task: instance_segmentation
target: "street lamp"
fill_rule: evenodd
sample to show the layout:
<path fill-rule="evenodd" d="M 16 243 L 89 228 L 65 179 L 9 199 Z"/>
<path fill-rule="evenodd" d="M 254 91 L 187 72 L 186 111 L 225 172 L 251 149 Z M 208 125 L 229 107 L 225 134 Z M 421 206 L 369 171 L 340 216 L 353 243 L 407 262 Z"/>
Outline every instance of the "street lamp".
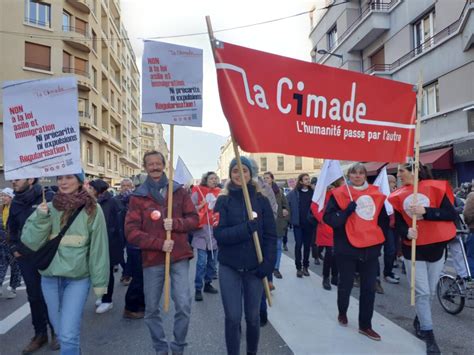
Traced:
<path fill-rule="evenodd" d="M 329 52 L 327 50 L 323 49 L 319 49 L 318 51 L 317 49 L 317 53 L 322 55 L 326 55 L 333 56 L 340 58 L 343 63 L 343 55 Z"/>

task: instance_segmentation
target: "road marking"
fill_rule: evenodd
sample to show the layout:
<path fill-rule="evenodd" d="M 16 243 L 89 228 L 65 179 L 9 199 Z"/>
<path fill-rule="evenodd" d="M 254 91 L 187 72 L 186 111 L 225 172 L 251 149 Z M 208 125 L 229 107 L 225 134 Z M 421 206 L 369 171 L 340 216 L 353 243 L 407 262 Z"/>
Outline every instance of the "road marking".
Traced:
<path fill-rule="evenodd" d="M 348 313 L 349 327 L 341 327 L 337 321 L 337 287 L 328 292 L 322 288 L 322 278 L 311 271 L 311 277 L 297 278 L 294 260 L 282 254 L 280 269 L 284 279 L 274 279 L 276 290 L 272 293 L 274 306 L 268 309 L 268 318 L 271 324 L 295 354 L 426 354 L 425 344 L 405 330 L 375 311 L 372 320 L 374 330 L 380 333 L 382 341 L 377 342 L 358 334 L 358 319 L 359 303 L 356 298 L 351 297 Z"/>
<path fill-rule="evenodd" d="M 14 312 L 8 316 L 4 319 L 0 321 L 0 335 L 6 334 L 6 333 L 25 318 L 30 314 L 30 308 L 29 303 L 25 303 L 24 305 L 19 308 Z"/>

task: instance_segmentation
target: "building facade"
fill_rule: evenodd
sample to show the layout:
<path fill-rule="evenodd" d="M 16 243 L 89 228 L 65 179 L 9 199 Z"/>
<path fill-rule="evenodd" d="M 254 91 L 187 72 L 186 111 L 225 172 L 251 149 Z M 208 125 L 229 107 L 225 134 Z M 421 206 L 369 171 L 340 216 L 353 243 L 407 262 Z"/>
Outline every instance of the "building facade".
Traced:
<path fill-rule="evenodd" d="M 287 186 L 297 179 L 298 175 L 302 173 L 307 173 L 311 176 L 319 176 L 320 170 L 322 166 L 323 160 L 314 158 L 293 156 L 275 153 L 248 153 L 240 150 L 240 154 L 253 159 L 259 165 L 259 175 L 263 175 L 263 173 L 268 171 L 272 172 L 277 182 L 282 185 Z M 230 137 L 221 148 L 220 155 L 218 162 L 218 169 L 215 171 L 222 181 L 229 178 L 229 174 L 228 169 L 231 161 L 235 156 L 232 144 Z"/>
<path fill-rule="evenodd" d="M 142 122 L 141 125 L 141 134 L 140 138 L 141 142 L 141 152 L 140 157 L 143 157 L 144 153 L 151 150 L 156 150 L 160 152 L 164 155 L 166 160 L 168 160 L 169 153 L 169 149 L 166 142 L 164 138 L 164 129 L 161 124 Z"/>
<path fill-rule="evenodd" d="M 333 66 L 412 84 L 416 84 L 422 71 L 424 93 L 421 123 L 421 160 L 432 167 L 437 176 L 448 178 L 457 184 L 474 179 L 474 0 L 351 0 L 337 6 L 329 7 L 316 22 L 309 35 L 313 47 L 311 54 L 313 62 Z M 374 164 L 372 169 L 375 174 L 382 165 Z"/>
<path fill-rule="evenodd" d="M 56 76 L 74 75 L 78 81 L 79 110 L 78 114 L 81 133 L 81 153 L 82 165 L 89 178 L 100 177 L 113 185 L 119 182 L 122 177 L 132 176 L 141 170 L 140 157 L 140 140 L 132 138 L 140 136 L 141 130 L 139 75 L 136 59 L 123 24 L 119 0 L 45 0 L 40 2 L 31 0 L 12 1 L 1 0 L 0 23 L 0 67 L 0 80 L 44 79 Z M 0 122 L 3 122 L 2 111 L 0 107 Z M 3 150 L 0 163 L 3 170 Z"/>

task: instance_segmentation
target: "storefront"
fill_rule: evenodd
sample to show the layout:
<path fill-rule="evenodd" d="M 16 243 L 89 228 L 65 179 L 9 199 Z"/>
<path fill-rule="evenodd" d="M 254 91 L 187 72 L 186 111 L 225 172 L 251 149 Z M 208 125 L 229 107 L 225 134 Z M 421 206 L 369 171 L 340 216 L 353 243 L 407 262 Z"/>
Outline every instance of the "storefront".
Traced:
<path fill-rule="evenodd" d="M 458 185 L 464 182 L 472 182 L 474 178 L 474 140 L 469 140 L 464 142 L 453 144 L 453 160 L 457 174 L 457 179 Z"/>

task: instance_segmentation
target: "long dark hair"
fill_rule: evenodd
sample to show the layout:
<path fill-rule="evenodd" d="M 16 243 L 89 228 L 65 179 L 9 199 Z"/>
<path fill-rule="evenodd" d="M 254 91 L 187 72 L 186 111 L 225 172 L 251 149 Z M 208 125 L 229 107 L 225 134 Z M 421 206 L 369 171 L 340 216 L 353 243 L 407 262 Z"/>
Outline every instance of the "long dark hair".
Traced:
<path fill-rule="evenodd" d="M 298 176 L 296 188 L 299 190 L 301 190 L 303 187 L 304 186 L 302 181 L 305 176 L 308 176 L 309 178 L 309 174 L 305 173 L 303 173 Z M 307 187 L 312 190 L 312 187 L 310 186 Z"/>
<path fill-rule="evenodd" d="M 428 166 L 424 165 L 420 162 L 419 161 L 418 178 L 419 181 L 433 179 L 433 176 L 431 170 Z M 413 172 L 414 166 L 414 164 L 410 163 L 406 163 L 400 166 L 400 167 L 407 170 L 411 172 Z"/>

